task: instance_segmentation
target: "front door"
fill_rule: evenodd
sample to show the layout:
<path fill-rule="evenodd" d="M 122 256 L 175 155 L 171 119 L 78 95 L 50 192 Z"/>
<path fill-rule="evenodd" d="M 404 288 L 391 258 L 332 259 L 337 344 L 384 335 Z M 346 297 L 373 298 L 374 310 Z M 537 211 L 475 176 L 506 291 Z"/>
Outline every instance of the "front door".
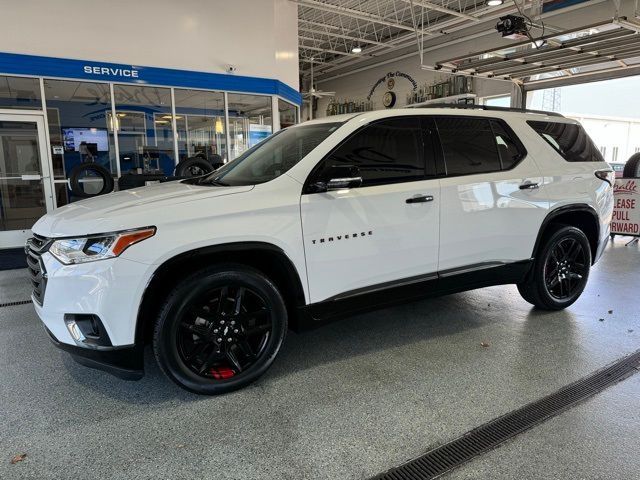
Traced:
<path fill-rule="evenodd" d="M 420 117 L 397 117 L 370 124 L 355 133 L 326 158 L 309 180 L 312 184 L 323 177 L 322 171 L 334 166 L 357 166 L 363 181 L 361 187 L 317 193 L 302 194 L 301 205 L 302 223 L 311 303 L 379 290 L 385 287 L 423 280 L 437 276 L 440 200 L 439 181 L 436 177 L 430 130 Z"/>
<path fill-rule="evenodd" d="M 30 230 L 34 223 L 49 210 L 53 209 L 53 201 L 52 197 L 43 117 L 39 115 L 0 113 L 0 249 L 22 246 L 30 235 Z"/>

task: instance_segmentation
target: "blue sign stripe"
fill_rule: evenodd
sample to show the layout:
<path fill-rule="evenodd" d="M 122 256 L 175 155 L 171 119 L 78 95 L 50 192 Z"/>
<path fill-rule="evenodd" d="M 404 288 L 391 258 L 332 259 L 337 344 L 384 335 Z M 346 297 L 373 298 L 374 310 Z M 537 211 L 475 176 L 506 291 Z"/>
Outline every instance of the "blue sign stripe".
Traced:
<path fill-rule="evenodd" d="M 48 57 L 0 52 L 0 72 L 7 74 L 70 78 L 86 80 L 97 80 L 124 83 L 148 84 L 189 88 L 198 88 L 236 92 L 243 92 L 272 95 L 278 95 L 300 106 L 302 99 L 301 94 L 279 80 L 262 78 L 191 71 L 80 60 Z"/>

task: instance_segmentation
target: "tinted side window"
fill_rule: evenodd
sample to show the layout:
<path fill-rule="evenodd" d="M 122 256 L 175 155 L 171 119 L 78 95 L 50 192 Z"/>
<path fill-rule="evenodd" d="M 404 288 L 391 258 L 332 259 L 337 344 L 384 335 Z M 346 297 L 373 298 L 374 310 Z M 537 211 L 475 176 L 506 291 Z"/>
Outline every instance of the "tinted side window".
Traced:
<path fill-rule="evenodd" d="M 580 125 L 554 122 L 528 121 L 527 123 L 561 155 L 568 161 L 575 162 L 600 162 L 604 161 L 602 156 L 585 131 Z"/>
<path fill-rule="evenodd" d="M 413 117 L 387 119 L 367 126 L 348 139 L 328 156 L 323 165 L 322 170 L 334 165 L 343 166 L 350 165 L 357 166 L 363 179 L 363 186 L 419 180 L 425 178 L 425 164 L 423 156 L 423 143 L 420 119 Z M 321 178 L 326 176 L 320 173 Z"/>
<path fill-rule="evenodd" d="M 501 170 L 500 160 L 496 145 L 496 141 L 488 119 L 450 116 L 438 118 L 436 121 L 445 159 L 447 175 L 451 176 L 483 173 Z"/>
<path fill-rule="evenodd" d="M 522 148 L 513 136 L 513 134 L 507 131 L 501 122 L 495 120 L 491 120 L 491 125 L 495 138 L 499 155 L 502 163 L 502 169 L 507 170 L 516 165 L 524 156 L 524 152 Z"/>

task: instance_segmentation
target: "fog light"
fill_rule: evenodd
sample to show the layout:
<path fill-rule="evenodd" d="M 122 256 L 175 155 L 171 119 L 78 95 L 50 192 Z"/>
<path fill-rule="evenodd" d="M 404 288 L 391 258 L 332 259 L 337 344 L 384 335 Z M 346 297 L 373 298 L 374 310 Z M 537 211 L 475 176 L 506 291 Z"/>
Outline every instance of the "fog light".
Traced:
<path fill-rule="evenodd" d="M 86 339 L 75 320 L 65 320 L 66 326 L 75 342 L 79 344 L 83 344 Z"/>
<path fill-rule="evenodd" d="M 86 348 L 99 349 L 106 349 L 113 348 L 112 343 L 99 317 L 93 314 L 65 314 L 64 318 L 65 324 L 76 345 Z"/>

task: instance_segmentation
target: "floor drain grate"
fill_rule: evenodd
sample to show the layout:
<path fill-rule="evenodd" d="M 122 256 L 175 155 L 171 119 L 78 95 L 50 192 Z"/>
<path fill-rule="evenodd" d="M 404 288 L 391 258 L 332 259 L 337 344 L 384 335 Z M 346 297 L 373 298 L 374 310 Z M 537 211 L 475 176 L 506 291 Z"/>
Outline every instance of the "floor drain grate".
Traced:
<path fill-rule="evenodd" d="M 5 307 L 21 305 L 33 303 L 32 302 L 31 300 L 23 300 L 21 301 L 17 301 L 5 303 L 0 303 L 0 308 Z"/>
<path fill-rule="evenodd" d="M 640 366 L 640 350 L 576 382 L 565 387 L 550 395 L 487 423 L 469 432 L 454 440 L 434 449 L 415 459 L 375 477 L 376 480 L 393 480 L 430 479 L 435 478 L 461 465 L 474 457 L 494 448 L 510 438 L 560 413 L 637 372 Z"/>

